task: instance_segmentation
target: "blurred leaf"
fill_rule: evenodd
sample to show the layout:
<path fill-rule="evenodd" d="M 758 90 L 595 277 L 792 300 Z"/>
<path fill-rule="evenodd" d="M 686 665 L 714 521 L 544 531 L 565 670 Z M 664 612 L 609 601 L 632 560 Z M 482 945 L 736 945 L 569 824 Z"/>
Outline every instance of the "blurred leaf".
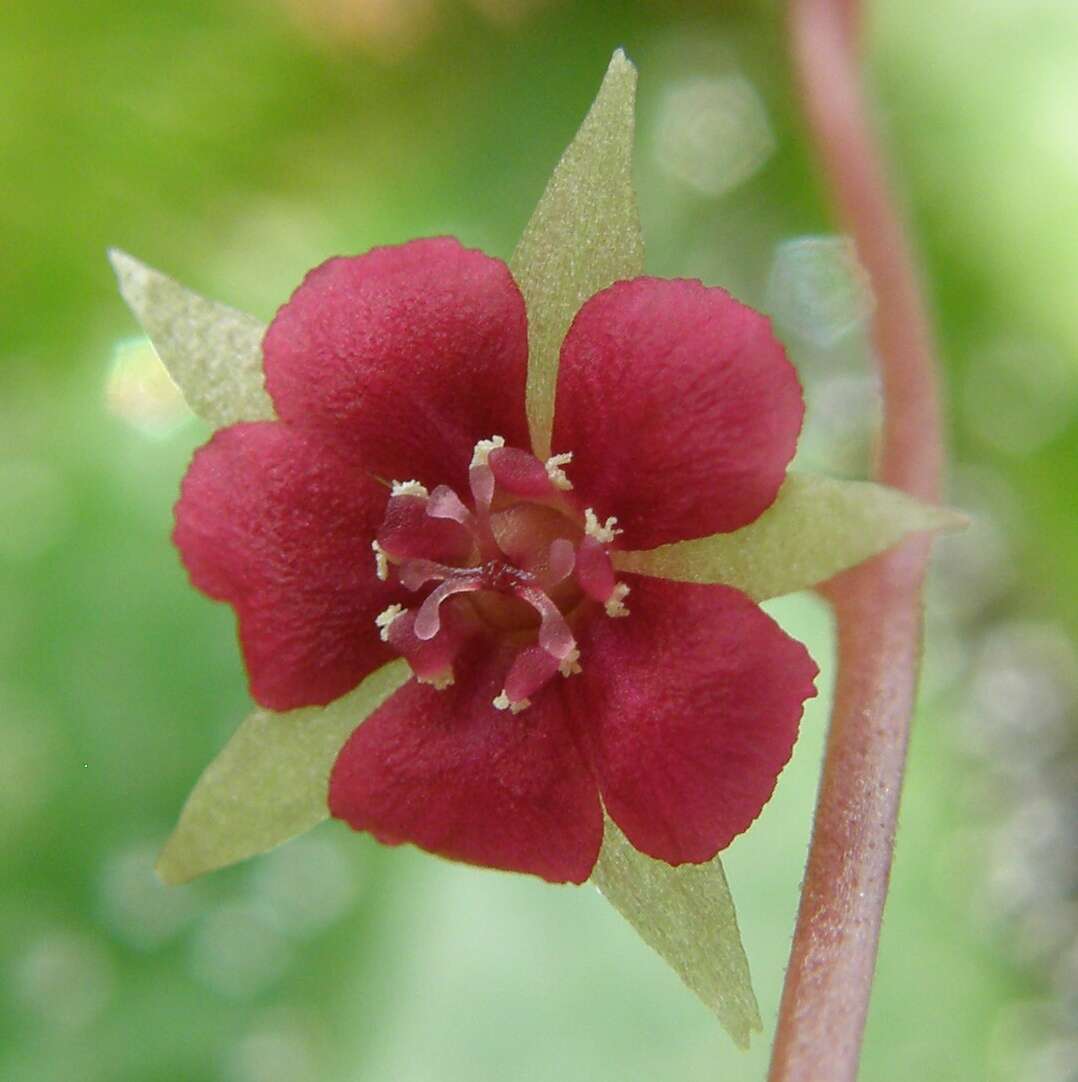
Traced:
<path fill-rule="evenodd" d="M 540 458 L 549 457 L 559 352 L 567 330 L 584 301 L 613 282 L 643 274 L 644 254 L 632 177 L 636 70 L 620 49 L 613 56 L 597 96 L 579 131 L 559 162 L 509 264 L 527 303 L 529 342 L 527 409 L 533 449 Z"/>
<path fill-rule="evenodd" d="M 751 524 L 736 531 L 666 545 L 650 550 L 615 554 L 618 569 L 684 581 L 725 584 L 736 588 L 759 601 L 811 587 L 891 547 L 911 532 L 961 528 L 967 519 L 951 509 L 925 505 L 897 490 L 869 482 L 837 480 L 821 476 L 790 473 L 773 505 Z"/>
<path fill-rule="evenodd" d="M 305 708 L 280 714 L 259 708 L 249 715 L 216 759 L 205 770 L 185 804 L 178 825 L 164 847 L 156 871 L 166 883 L 177 884 L 267 850 L 309 829 L 328 817 L 326 798 L 329 774 L 340 748 L 358 725 L 411 676 L 407 664 L 400 659 L 374 672 L 351 693 L 323 708 Z"/>
<path fill-rule="evenodd" d="M 740 1048 L 748 1048 L 751 1033 L 763 1028 L 726 878 L 719 857 L 703 865 L 672 866 L 637 852 L 612 821 L 606 819 L 603 847 L 591 881 L 650 946 L 654 948 L 712 1011 Z"/>
<path fill-rule="evenodd" d="M 219 428 L 240 421 L 271 419 L 276 415 L 263 384 L 261 341 L 266 327 L 254 317 L 204 298 L 121 251 L 112 248 L 109 254 L 123 297 L 153 343 L 154 348 L 193 411 Z"/>

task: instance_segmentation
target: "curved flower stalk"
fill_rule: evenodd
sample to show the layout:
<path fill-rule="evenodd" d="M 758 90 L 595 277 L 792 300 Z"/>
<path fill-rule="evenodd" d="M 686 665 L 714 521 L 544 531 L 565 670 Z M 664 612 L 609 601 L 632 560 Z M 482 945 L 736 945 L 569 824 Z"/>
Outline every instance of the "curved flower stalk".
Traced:
<path fill-rule="evenodd" d="M 718 853 L 758 816 L 791 752 L 816 665 L 755 603 L 761 599 L 812 585 L 917 531 L 947 526 L 952 516 L 877 486 L 786 476 L 803 416 L 799 381 L 765 319 L 717 288 L 645 277 L 630 170 L 635 70 L 617 54 L 590 115 L 554 175 L 510 266 L 442 237 L 332 260 L 311 272 L 261 338 L 265 387 L 258 386 L 250 318 L 201 300 L 122 253 L 112 254 L 124 293 L 191 401 L 222 428 L 194 457 L 177 505 L 175 540 L 196 587 L 234 607 L 253 696 L 261 705 L 198 783 L 158 866 L 175 883 L 271 847 L 330 814 L 393 845 L 409 841 L 444 857 L 576 883 L 590 878 L 711 1005 L 740 1043 L 759 1022 Z"/>
<path fill-rule="evenodd" d="M 927 538 L 912 538 L 868 564 L 838 577 L 826 590 L 837 616 L 839 665 L 834 705 L 808 863 L 768 1076 L 771 1082 L 852 1082 L 856 1080 L 889 878 L 911 716 L 916 692 L 922 629 L 921 590 L 929 554 Z M 883 482 L 922 500 L 938 500 L 943 459 L 932 334 L 904 227 L 894 208 L 862 94 L 856 51 L 860 6 L 857 0 L 794 0 L 789 6 L 790 43 L 809 123 L 838 212 L 852 234 L 878 298 L 874 332 L 882 379 L 884 418 L 878 474 Z"/>

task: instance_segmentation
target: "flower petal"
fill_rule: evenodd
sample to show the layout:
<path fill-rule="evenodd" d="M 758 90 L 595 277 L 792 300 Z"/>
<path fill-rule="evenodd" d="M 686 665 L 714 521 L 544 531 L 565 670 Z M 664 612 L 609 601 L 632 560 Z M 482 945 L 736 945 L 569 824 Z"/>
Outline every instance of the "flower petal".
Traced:
<path fill-rule="evenodd" d="M 598 93 L 580 129 L 558 163 L 509 263 L 527 302 L 529 350 L 527 406 L 533 452 L 544 461 L 549 456 L 559 350 L 570 324 L 584 300 L 615 281 L 644 273 L 644 250 L 632 177 L 637 71 L 620 49 L 614 53 Z"/>
<path fill-rule="evenodd" d="M 638 552 L 615 552 L 614 565 L 623 570 L 683 581 L 726 584 L 759 601 L 808 588 L 891 547 L 909 533 L 928 530 L 963 528 L 967 519 L 951 509 L 924 504 L 897 490 L 870 482 L 838 480 L 820 476 L 790 473 L 774 503 L 755 522 L 732 533 L 718 534 Z"/>
<path fill-rule="evenodd" d="M 771 795 L 778 774 L 790 757 L 805 699 L 813 696 L 816 667 L 803 646 L 789 637 L 749 599 L 732 589 L 629 576 L 628 618 L 594 621 L 579 633 L 583 672 L 565 683 L 564 692 L 579 737 L 596 774 L 607 811 L 638 850 L 671 864 L 706 862 L 751 824 Z"/>
<path fill-rule="evenodd" d="M 569 474 L 579 500 L 594 507 L 600 519 L 614 514 L 622 531 L 620 547 L 641 548 L 739 528 L 752 521 L 773 502 L 794 452 L 803 415 L 802 388 L 766 318 L 719 290 L 694 281 L 639 278 L 611 286 L 584 304 L 562 346 L 554 426 L 553 449 L 574 454 Z"/>
<path fill-rule="evenodd" d="M 278 422 L 239 424 L 220 431 L 197 452 L 185 478 L 177 505 L 174 538 L 195 587 L 234 606 L 253 698 L 273 711 L 328 704 L 356 686 L 370 672 L 395 656 L 379 638 L 374 617 L 401 593 L 376 579 L 372 544 L 389 492 L 316 436 Z"/>
<path fill-rule="evenodd" d="M 263 385 L 261 342 L 266 327 L 253 316 L 206 299 L 116 248 L 108 252 L 124 299 L 151 340 L 158 355 L 193 411 L 215 426 L 274 418 L 273 407 Z"/>
<path fill-rule="evenodd" d="M 457 682 L 442 692 L 413 681 L 396 693 L 355 732 L 340 753 L 330 778 L 330 810 L 357 830 L 368 830 L 386 844 L 412 843 L 448 858 L 495 868 L 532 873 L 552 882 L 583 882 L 591 872 L 602 843 L 603 824 L 596 786 L 573 741 L 557 694 L 544 694 L 519 715 L 495 709 L 491 703 L 501 690 L 509 659 L 503 652 L 490 653 L 489 643 L 475 643 L 456 664 Z"/>
<path fill-rule="evenodd" d="M 334 440 L 358 454 L 370 471 L 387 480 L 418 480 L 431 487 L 442 481 L 466 492 L 468 467 L 476 442 L 498 433 L 509 443 L 526 447 L 527 433 L 524 405 L 527 353 L 524 301 L 505 264 L 446 237 L 375 249 L 358 257 L 332 259 L 312 271 L 271 323 L 264 344 L 267 388 L 282 419 L 331 432 Z"/>
<path fill-rule="evenodd" d="M 406 663 L 399 659 L 369 675 L 354 691 L 323 708 L 312 707 L 281 714 L 259 708 L 249 715 L 202 775 L 185 803 L 177 826 L 164 847 L 156 866 L 159 875 L 168 885 L 180 883 L 270 849 L 310 829 L 329 816 L 326 798 L 330 770 L 337 753 L 355 727 L 410 677 Z"/>

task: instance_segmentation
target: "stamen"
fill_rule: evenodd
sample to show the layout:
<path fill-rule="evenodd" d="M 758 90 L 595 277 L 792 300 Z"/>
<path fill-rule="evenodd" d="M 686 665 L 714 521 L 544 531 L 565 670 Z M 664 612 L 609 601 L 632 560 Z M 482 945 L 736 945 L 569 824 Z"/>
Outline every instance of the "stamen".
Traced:
<path fill-rule="evenodd" d="M 425 486 L 415 480 L 411 480 L 403 482 L 392 481 L 391 497 L 409 496 L 426 499 L 430 496 Z"/>
<path fill-rule="evenodd" d="M 600 523 L 593 509 L 585 508 L 585 533 L 589 536 L 604 544 L 610 544 L 618 534 L 624 532 L 616 526 L 617 517 L 608 517 L 604 523 Z"/>
<path fill-rule="evenodd" d="M 554 487 L 563 491 L 570 491 L 573 487 L 562 468 L 572 462 L 573 455 L 571 451 L 555 455 L 548 459 L 545 464 L 546 473 Z"/>
<path fill-rule="evenodd" d="M 490 466 L 485 462 L 478 465 L 473 465 L 469 471 L 469 482 L 472 494 L 474 498 L 477 510 L 481 519 L 488 515 L 495 491 L 495 476 Z"/>
<path fill-rule="evenodd" d="M 389 571 L 389 562 L 386 554 L 377 540 L 371 542 L 371 547 L 375 555 L 376 567 L 376 575 L 379 580 L 384 581 L 388 581 Z"/>
<path fill-rule="evenodd" d="M 492 701 L 492 705 L 497 709 L 503 711 L 507 709 L 513 714 L 519 713 L 531 705 L 530 700 L 526 699 L 515 701 L 510 700 L 504 690 Z"/>
<path fill-rule="evenodd" d="M 417 682 L 430 685 L 437 691 L 443 691 L 454 684 L 455 680 L 453 671 L 450 669 L 445 672 L 434 676 L 416 676 Z"/>
<path fill-rule="evenodd" d="M 379 636 L 382 642 L 388 642 L 390 629 L 395 620 L 402 616 L 406 611 L 402 605 L 398 604 L 392 604 L 375 617 L 375 625 L 380 629 Z"/>
<path fill-rule="evenodd" d="M 425 600 L 419 610 L 413 629 L 417 638 L 424 641 L 434 638 L 441 626 L 439 609 L 443 601 L 454 594 L 474 591 L 482 588 L 482 578 L 469 576 L 442 582 Z"/>
<path fill-rule="evenodd" d="M 472 459 L 469 468 L 488 465 L 489 456 L 492 451 L 505 446 L 505 441 L 503 437 L 495 435 L 488 440 L 479 440 L 475 446 Z"/>
<path fill-rule="evenodd" d="M 605 612 L 612 618 L 621 618 L 629 615 L 629 609 L 623 604 L 625 597 L 630 593 L 630 587 L 624 583 L 618 583 L 605 603 Z"/>

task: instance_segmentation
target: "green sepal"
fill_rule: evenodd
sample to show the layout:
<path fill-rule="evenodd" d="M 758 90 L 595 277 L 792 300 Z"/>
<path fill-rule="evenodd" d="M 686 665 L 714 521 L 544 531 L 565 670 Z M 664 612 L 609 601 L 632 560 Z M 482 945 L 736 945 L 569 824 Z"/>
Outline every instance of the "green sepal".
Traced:
<path fill-rule="evenodd" d="M 613 56 L 597 96 L 577 134 L 559 161 L 510 261 L 510 268 L 524 295 L 528 318 L 529 361 L 527 383 L 527 413 L 534 454 L 543 459 L 549 457 L 559 354 L 565 334 L 584 301 L 616 281 L 642 275 L 644 268 L 644 250 L 632 177 L 636 69 L 619 49 Z"/>
<path fill-rule="evenodd" d="M 144 329 L 158 355 L 194 413 L 218 428 L 242 421 L 274 419 L 274 409 L 264 387 L 261 344 L 266 327 L 254 317 L 198 295 L 118 249 L 108 251 L 124 299 Z"/>
<path fill-rule="evenodd" d="M 156 865 L 159 877 L 168 884 L 180 883 L 270 849 L 310 829 L 328 817 L 327 794 L 329 774 L 337 755 L 354 729 L 411 676 L 407 664 L 399 659 L 374 672 L 349 694 L 324 707 L 305 708 L 278 714 L 261 708 L 249 715 L 197 782 Z"/>
<path fill-rule="evenodd" d="M 888 549 L 911 533 L 962 528 L 967 518 L 948 508 L 926 505 L 897 490 L 871 482 L 838 480 L 816 475 L 790 473 L 771 507 L 752 523 L 736 531 L 661 546 L 650 550 L 615 553 L 615 567 L 622 570 L 682 581 L 729 585 L 759 601 L 816 586 L 834 575 Z"/>
<path fill-rule="evenodd" d="M 738 1046 L 747 1049 L 751 1034 L 762 1029 L 758 1005 L 753 991 L 747 957 L 743 948 L 732 899 L 719 856 L 702 865 L 671 866 L 636 851 L 610 818 L 606 819 L 603 846 L 591 880 L 603 895 L 678 974 L 688 987 L 710 1008 Z"/>

